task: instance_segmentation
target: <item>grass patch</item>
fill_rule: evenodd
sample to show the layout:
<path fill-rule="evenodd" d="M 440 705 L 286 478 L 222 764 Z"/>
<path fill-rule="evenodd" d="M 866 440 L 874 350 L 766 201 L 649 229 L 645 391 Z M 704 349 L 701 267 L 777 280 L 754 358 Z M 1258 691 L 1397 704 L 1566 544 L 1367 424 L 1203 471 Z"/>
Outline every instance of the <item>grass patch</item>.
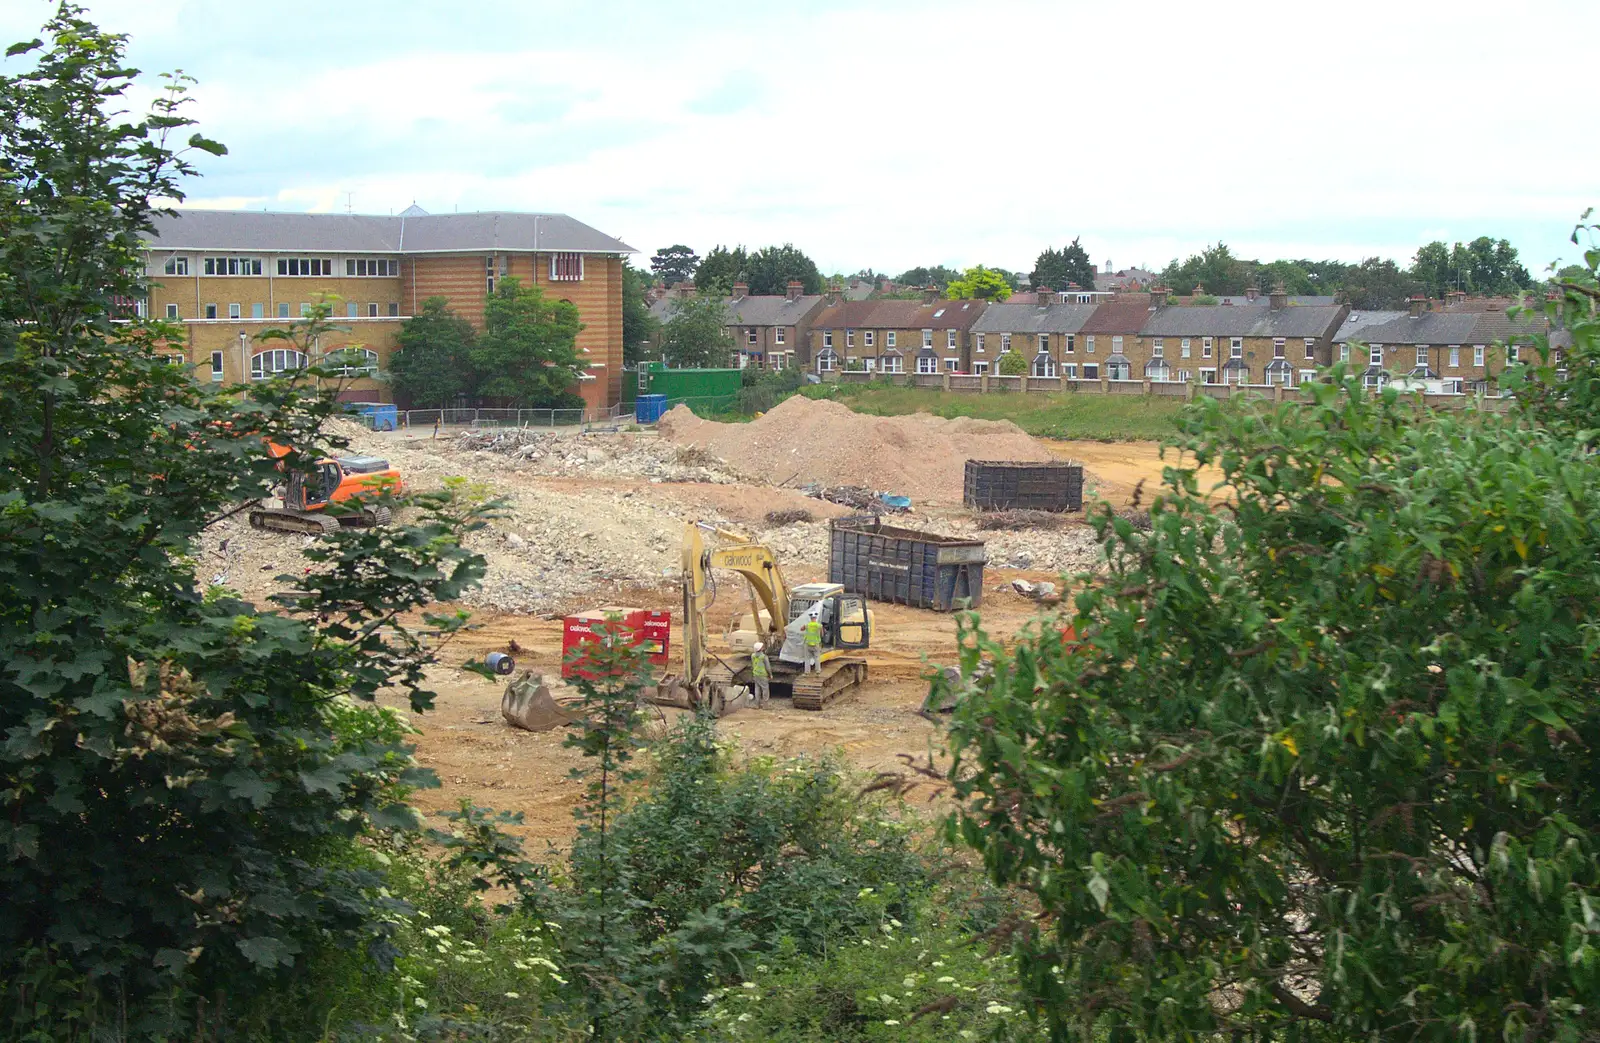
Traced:
<path fill-rule="evenodd" d="M 970 394 L 918 388 L 871 385 L 824 384 L 806 387 L 801 393 L 813 398 L 827 398 L 843 402 L 857 412 L 882 416 L 903 415 L 925 412 L 945 418 L 968 417 L 991 420 L 1010 420 L 1031 435 L 1060 439 L 1139 440 L 1162 440 L 1177 434 L 1175 422 L 1186 403 L 1173 399 L 1126 395 L 1062 394 Z"/>

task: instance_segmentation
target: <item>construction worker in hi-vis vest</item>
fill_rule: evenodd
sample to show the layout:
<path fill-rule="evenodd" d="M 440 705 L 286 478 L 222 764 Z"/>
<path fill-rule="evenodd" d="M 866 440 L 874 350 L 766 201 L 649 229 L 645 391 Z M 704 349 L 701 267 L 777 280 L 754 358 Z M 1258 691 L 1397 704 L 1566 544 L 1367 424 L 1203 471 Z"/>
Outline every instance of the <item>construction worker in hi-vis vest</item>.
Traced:
<path fill-rule="evenodd" d="M 820 672 L 820 659 L 823 631 L 823 627 L 819 620 L 814 616 L 805 623 L 803 628 L 804 640 L 804 673 Z"/>
<path fill-rule="evenodd" d="M 765 706 L 770 697 L 770 679 L 771 675 L 770 664 L 765 651 L 758 647 L 753 654 L 751 662 L 751 673 L 754 684 L 756 700 L 755 706 Z"/>

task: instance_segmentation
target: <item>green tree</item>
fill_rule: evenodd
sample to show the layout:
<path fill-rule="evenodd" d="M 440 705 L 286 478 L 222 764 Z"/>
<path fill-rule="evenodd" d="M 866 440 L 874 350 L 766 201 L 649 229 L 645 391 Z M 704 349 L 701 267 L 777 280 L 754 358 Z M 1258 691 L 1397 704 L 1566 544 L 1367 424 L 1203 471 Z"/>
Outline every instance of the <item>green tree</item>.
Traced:
<path fill-rule="evenodd" d="M 1001 375 L 1014 376 L 1026 375 L 1029 370 L 1029 362 L 1020 351 L 1012 350 L 1000 355 L 997 361 L 997 369 Z"/>
<path fill-rule="evenodd" d="M 1067 289 L 1070 283 L 1076 283 L 1081 289 L 1092 290 L 1095 284 L 1095 266 L 1076 237 L 1069 245 L 1058 250 L 1047 247 L 1038 257 L 1029 279 L 1034 288 L 1047 288 L 1060 291 Z"/>
<path fill-rule="evenodd" d="M 547 298 L 538 287 L 525 287 L 515 277 L 504 277 L 486 301 L 484 327 L 469 349 L 469 357 L 478 375 L 477 395 L 533 408 L 578 408 L 582 400 L 574 391 L 584 367 L 574 340 L 582 327 L 575 304 Z"/>
<path fill-rule="evenodd" d="M 954 269 L 941 265 L 910 268 L 902 273 L 893 280 L 902 286 L 919 289 L 930 285 L 937 286 L 942 292 L 947 285 L 959 277 L 960 273 Z"/>
<path fill-rule="evenodd" d="M 1520 263 L 1516 249 L 1505 239 L 1496 240 L 1483 236 L 1464 244 L 1458 242 L 1449 247 L 1439 240 L 1420 246 L 1412 261 L 1411 275 L 1420 284 L 1420 291 L 1432 297 L 1441 297 L 1452 290 L 1487 295 L 1510 295 L 1532 284 L 1531 276 Z"/>
<path fill-rule="evenodd" d="M 1012 289 L 1005 275 L 999 271 L 979 265 L 967 269 L 959 278 L 949 283 L 945 289 L 945 295 L 952 299 L 978 299 L 1004 301 L 1012 295 Z"/>
<path fill-rule="evenodd" d="M 370 828 L 415 824 L 401 797 L 413 767 L 406 747 L 335 731 L 341 693 L 369 701 L 381 689 L 403 695 L 420 712 L 432 698 L 420 685 L 432 651 L 424 632 L 448 636 L 464 617 L 415 614 L 435 598 L 455 598 L 482 574 L 482 559 L 461 550 L 457 537 L 477 521 L 444 493 L 416 500 L 414 526 L 342 531 L 311 548 L 308 574 L 282 577 L 284 592 L 268 612 L 195 578 L 199 535 L 282 481 L 263 443 L 293 446 L 287 466 L 308 467 L 334 443 L 318 432 L 338 404 L 316 389 L 317 371 L 225 389 L 200 380 L 156 354 L 183 329 L 126 316 L 126 301 L 143 298 L 143 239 L 162 200 L 181 200 L 190 163 L 169 144 L 185 127 L 182 78 L 172 79 L 144 117 L 122 111 L 139 75 L 124 63 L 124 38 L 106 33 L 64 3 L 38 40 L 10 49 L 33 64 L 0 80 L 0 621 L 0 1020 L 13 1038 L 142 1039 L 219 1038 L 268 990 L 303 985 L 313 957 L 343 945 L 386 960 L 394 910 L 356 840 Z M 282 336 L 301 351 L 330 329 L 322 306 Z M 219 155 L 224 149 L 195 133 L 188 146 Z"/>
<path fill-rule="evenodd" d="M 651 257 L 650 269 L 655 278 L 662 280 L 668 287 L 694 278 L 700 262 L 698 255 L 689 246 L 679 244 L 662 248 Z"/>
<path fill-rule="evenodd" d="M 752 295 L 781 295 L 786 293 L 788 281 L 797 279 L 804 284 L 804 292 L 809 295 L 821 293 L 822 277 L 815 263 L 802 251 L 790 244 L 770 246 L 757 251 L 748 257 L 741 273 Z"/>
<path fill-rule="evenodd" d="M 1265 294 L 1281 284 L 1289 295 L 1309 295 L 1332 291 L 1325 291 L 1320 288 L 1308 269 L 1299 261 L 1280 260 L 1261 264 L 1252 264 L 1251 282 Z M 1185 292 L 1193 287 L 1186 287 Z"/>
<path fill-rule="evenodd" d="M 1460 254 L 1453 256 L 1449 247 L 1441 241 L 1434 241 L 1421 246 L 1414 257 L 1410 272 L 1424 293 L 1431 297 L 1439 298 L 1449 291 L 1466 288 L 1467 273 L 1459 268 Z"/>
<path fill-rule="evenodd" d="M 683 368 L 714 368 L 727 366 L 736 343 L 725 327 L 727 320 L 726 307 L 721 297 L 695 297 L 677 300 L 672 314 L 662 326 L 661 357 L 668 365 Z"/>
<path fill-rule="evenodd" d="M 1346 301 L 1358 309 L 1393 309 L 1403 307 L 1406 301 L 1422 291 L 1422 284 L 1391 260 L 1373 256 L 1346 271 L 1341 288 Z"/>
<path fill-rule="evenodd" d="M 474 379 L 470 354 L 476 333 L 470 323 L 450 310 L 446 297 L 434 296 L 424 300 L 421 312 L 405 322 L 396 336 L 400 347 L 390 358 L 390 370 L 395 391 L 410 405 L 425 408 L 442 408 L 453 404 L 472 387 Z"/>
<path fill-rule="evenodd" d="M 695 271 L 694 280 L 697 292 L 701 297 L 725 297 L 731 294 L 734 283 L 746 279 L 748 256 L 743 246 L 737 246 L 731 250 L 719 244 L 710 251 L 700 262 Z"/>
<path fill-rule="evenodd" d="M 1600 1033 L 1600 798 L 1591 780 L 1600 748 L 1600 669 L 1592 636 L 1600 625 L 1600 467 L 1591 446 L 1600 418 L 1600 319 L 1591 282 L 1550 305 L 1571 333 L 1567 381 L 1548 365 L 1507 378 L 1518 390 L 1515 414 L 1430 412 L 1391 390 L 1373 398 L 1341 365 L 1300 404 L 1258 410 L 1204 404 L 1184 420 L 1186 460 L 1218 468 L 1231 493 L 1226 511 L 1213 507 L 1192 467 L 1170 467 L 1144 533 L 1106 510 L 1096 523 L 1109 551 L 1105 576 L 1086 579 L 1070 617 L 1077 641 L 1067 641 L 1053 621 L 1009 650 L 964 622 L 964 701 L 952 730 L 961 835 L 981 853 L 994 879 L 1032 893 L 1041 916 L 1014 934 L 1025 986 L 1053 1038 L 1276 1038 L 1322 1040 L 1586 1039 Z"/>
<path fill-rule="evenodd" d="M 1230 295 L 1242 293 L 1250 284 L 1251 271 L 1248 264 L 1235 257 L 1228 246 L 1220 241 L 1181 262 L 1173 260 L 1162 273 L 1160 278 L 1164 284 L 1176 290 L 1187 293 L 1196 285 L 1203 285 L 1206 291 L 1211 294 Z"/>
<path fill-rule="evenodd" d="M 623 269 L 622 325 L 623 335 L 624 359 L 625 365 L 635 365 L 640 359 L 650 339 L 659 329 L 659 322 L 650 312 L 646 296 L 649 285 L 648 276 L 625 261 Z"/>

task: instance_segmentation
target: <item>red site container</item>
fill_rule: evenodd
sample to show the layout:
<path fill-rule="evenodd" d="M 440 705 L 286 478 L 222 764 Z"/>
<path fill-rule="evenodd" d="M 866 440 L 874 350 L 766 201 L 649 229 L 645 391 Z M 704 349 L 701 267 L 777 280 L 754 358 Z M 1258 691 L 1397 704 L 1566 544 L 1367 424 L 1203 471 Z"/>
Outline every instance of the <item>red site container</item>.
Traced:
<path fill-rule="evenodd" d="M 565 678 L 576 676 L 595 679 L 597 675 L 584 668 L 588 658 L 580 654 L 573 659 L 573 650 L 600 639 L 595 624 L 603 624 L 614 634 L 631 633 L 633 646 L 645 645 L 649 651 L 648 660 L 652 666 L 663 667 L 667 664 L 671 614 L 667 611 L 608 606 L 565 616 L 563 630 L 561 675 Z"/>

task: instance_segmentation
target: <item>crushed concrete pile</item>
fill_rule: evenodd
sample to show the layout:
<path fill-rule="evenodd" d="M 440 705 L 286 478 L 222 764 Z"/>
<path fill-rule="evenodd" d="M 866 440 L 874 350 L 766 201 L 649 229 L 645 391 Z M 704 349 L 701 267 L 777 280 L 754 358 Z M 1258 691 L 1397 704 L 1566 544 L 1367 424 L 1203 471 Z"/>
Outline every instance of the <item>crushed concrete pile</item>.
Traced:
<path fill-rule="evenodd" d="M 644 478 L 652 481 L 732 484 L 741 480 L 740 474 L 701 449 L 669 443 L 652 434 L 583 436 L 562 435 L 525 429 L 512 429 L 463 433 L 444 444 L 457 455 L 464 454 L 503 467 L 513 467 L 531 474 L 566 477 L 579 476 L 598 478 Z"/>
<path fill-rule="evenodd" d="M 857 413 L 839 403 L 797 396 L 790 397 L 752 422 L 728 424 L 704 420 L 680 405 L 667 413 L 657 426 L 661 436 L 671 443 L 703 449 L 730 467 L 754 479 L 787 486 L 814 482 L 830 486 L 860 486 L 912 497 L 914 503 L 960 504 L 966 459 L 1042 461 L 1053 459 L 1045 446 L 1008 421 L 988 421 L 965 418 L 949 420 L 925 414 L 884 418 Z"/>

